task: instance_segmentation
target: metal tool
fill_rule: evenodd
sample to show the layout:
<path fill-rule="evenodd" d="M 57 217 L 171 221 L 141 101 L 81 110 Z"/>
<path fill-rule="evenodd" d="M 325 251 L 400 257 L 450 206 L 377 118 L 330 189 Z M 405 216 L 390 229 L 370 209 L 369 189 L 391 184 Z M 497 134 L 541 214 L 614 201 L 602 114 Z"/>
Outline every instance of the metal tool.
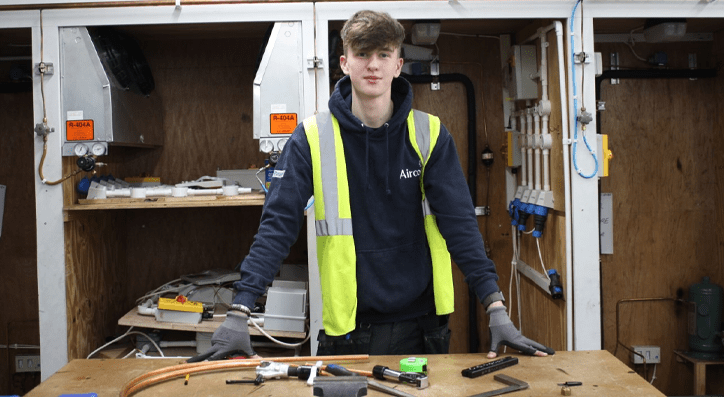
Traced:
<path fill-rule="evenodd" d="M 255 372 L 257 376 L 254 380 L 227 380 L 226 384 L 243 384 L 252 383 L 256 385 L 259 385 L 268 379 L 276 379 L 292 377 L 297 377 L 298 379 L 305 380 L 311 385 L 315 377 L 319 372 L 319 365 L 311 366 L 298 366 L 268 361 L 262 361 L 256 368 Z"/>
<path fill-rule="evenodd" d="M 332 377 L 318 377 L 313 380 L 313 396 L 330 397 L 357 397 L 366 396 L 368 385 L 366 381 L 366 378 L 358 376 L 336 376 Z"/>
<path fill-rule="evenodd" d="M 494 375 L 494 379 L 509 386 L 504 388 L 483 393 L 470 396 L 471 397 L 488 397 L 495 396 L 507 393 L 526 389 L 529 387 L 528 383 L 519 380 L 503 374 Z"/>
<path fill-rule="evenodd" d="M 566 387 L 575 386 L 581 386 L 582 384 L 582 382 L 576 381 L 566 381 L 568 382 L 560 383 L 559 382 L 558 386 L 568 386 Z"/>
<path fill-rule="evenodd" d="M 384 385 L 374 380 L 368 378 L 367 383 L 369 388 L 375 390 L 394 396 L 399 397 L 416 397 L 416 396 L 404 392 Z"/>
<path fill-rule="evenodd" d="M 398 381 L 414 385 L 419 389 L 423 389 L 429 386 L 429 383 L 427 375 L 415 372 L 404 372 L 396 371 L 384 366 L 376 365 L 373 369 L 373 376 L 378 379 L 382 380 L 389 379 Z"/>
<path fill-rule="evenodd" d="M 258 385 L 262 384 L 265 380 L 261 375 L 259 375 L 254 379 L 230 380 L 226 380 L 226 384 L 251 384 Z"/>

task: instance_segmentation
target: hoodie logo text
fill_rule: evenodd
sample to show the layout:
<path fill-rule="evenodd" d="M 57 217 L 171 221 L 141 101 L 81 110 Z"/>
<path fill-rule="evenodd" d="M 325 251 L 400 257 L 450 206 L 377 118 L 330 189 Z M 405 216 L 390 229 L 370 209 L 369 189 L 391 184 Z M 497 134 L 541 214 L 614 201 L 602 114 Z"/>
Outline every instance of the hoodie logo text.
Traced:
<path fill-rule="evenodd" d="M 419 170 L 415 170 L 403 169 L 405 170 L 401 170 L 400 177 L 399 179 L 403 179 L 416 178 L 420 177 L 421 172 L 420 168 Z"/>

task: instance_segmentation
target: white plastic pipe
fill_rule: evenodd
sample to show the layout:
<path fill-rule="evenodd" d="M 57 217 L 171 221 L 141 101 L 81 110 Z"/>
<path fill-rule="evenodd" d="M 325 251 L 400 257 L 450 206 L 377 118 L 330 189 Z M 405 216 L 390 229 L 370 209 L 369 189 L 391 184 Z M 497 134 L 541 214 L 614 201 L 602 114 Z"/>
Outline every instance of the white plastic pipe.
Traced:
<path fill-rule="evenodd" d="M 548 42 L 546 37 L 548 30 L 539 29 L 540 48 L 541 55 L 540 76 L 540 80 L 542 88 L 542 100 L 547 102 L 548 98 L 548 65 L 547 58 Z"/>
<path fill-rule="evenodd" d="M 539 143 L 541 141 L 540 118 L 539 114 L 535 113 L 533 118 L 534 122 L 534 156 L 534 165 L 535 171 L 534 178 L 535 182 L 534 185 L 534 189 L 538 191 L 541 190 L 541 147 Z"/>
<path fill-rule="evenodd" d="M 549 174 L 550 170 L 549 155 L 550 143 L 551 139 L 548 126 L 548 122 L 550 110 L 549 106 L 548 93 L 548 43 L 547 36 L 549 29 L 541 29 L 540 27 L 539 32 L 541 59 L 541 65 L 540 80 L 542 88 L 542 100 L 540 103 L 540 111 L 542 115 L 542 129 L 541 127 L 542 138 L 541 142 L 542 148 L 542 165 L 544 178 L 543 187 L 543 191 L 550 191 L 550 183 Z"/>
<path fill-rule="evenodd" d="M 532 118 L 531 109 L 527 107 L 526 111 L 527 135 L 527 145 L 526 153 L 527 151 L 528 183 L 528 189 L 534 189 L 533 174 L 533 147 L 532 149 L 534 139 L 533 138 L 533 122 Z"/>
<path fill-rule="evenodd" d="M 519 134 L 521 158 L 521 179 L 520 186 L 526 185 L 527 181 L 527 175 L 526 168 L 527 170 L 526 151 L 526 144 L 527 140 L 524 134 L 526 126 L 525 121 L 525 115 L 523 111 L 519 111 L 519 117 L 520 121 L 519 126 Z"/>
<path fill-rule="evenodd" d="M 567 332 L 567 350 L 573 350 L 573 303 L 574 297 L 572 296 L 573 286 L 572 230 L 572 225 L 571 221 L 572 211 L 571 207 L 570 152 L 571 132 L 568 125 L 568 106 L 564 106 L 565 98 L 571 98 L 571 92 L 568 97 L 566 92 L 571 90 L 571 84 L 567 85 L 565 64 L 567 63 L 564 54 L 564 42 L 563 37 L 564 31 L 561 22 L 555 21 L 554 23 L 557 37 L 557 41 L 559 72 L 559 80 L 560 96 L 562 104 L 561 109 L 563 143 L 564 191 L 565 213 L 565 242 L 566 264 L 566 293 L 569 298 L 566 301 L 566 306 L 567 316 L 566 320 Z M 567 54 L 571 50 L 569 49 L 568 41 L 566 42 Z M 568 104 L 569 100 L 565 101 Z"/>
<path fill-rule="evenodd" d="M 550 178 L 550 170 L 549 155 L 551 144 L 551 135 L 548 128 L 549 116 L 545 114 L 542 118 L 542 155 L 543 177 L 543 191 L 551 191 Z"/>

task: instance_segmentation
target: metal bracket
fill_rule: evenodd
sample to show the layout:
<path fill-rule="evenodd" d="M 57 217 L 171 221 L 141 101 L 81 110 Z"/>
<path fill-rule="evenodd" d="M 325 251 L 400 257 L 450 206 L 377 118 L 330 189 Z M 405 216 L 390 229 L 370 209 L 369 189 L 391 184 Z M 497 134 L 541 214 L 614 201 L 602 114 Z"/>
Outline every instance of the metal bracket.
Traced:
<path fill-rule="evenodd" d="M 35 64 L 34 71 L 35 69 L 36 74 L 53 75 L 54 73 L 54 68 L 53 63 L 49 63 L 41 62 L 42 63 Z"/>
<path fill-rule="evenodd" d="M 440 90 L 441 87 L 437 77 L 439 76 L 440 65 L 439 61 L 436 59 L 430 63 L 430 72 L 434 79 L 434 80 L 431 84 L 431 90 Z"/>
<path fill-rule="evenodd" d="M 490 206 L 478 206 L 476 207 L 475 208 L 475 212 L 476 216 L 486 216 L 490 215 Z"/>
<path fill-rule="evenodd" d="M 575 62 L 578 63 L 583 64 L 587 64 L 591 62 L 591 60 L 590 55 L 584 52 L 580 52 L 580 53 L 575 54 Z"/>
<path fill-rule="evenodd" d="M 615 52 L 611 53 L 610 54 L 610 70 L 619 70 L 619 54 Z M 610 84 L 614 85 L 619 84 L 619 79 L 617 78 L 613 78 L 611 79 L 610 80 Z"/>
<path fill-rule="evenodd" d="M 507 387 L 483 393 L 470 396 L 471 397 L 487 397 L 496 396 L 507 393 L 526 389 L 529 387 L 528 383 L 519 380 L 503 374 L 494 375 L 494 380 L 498 381 L 507 385 Z"/>
<path fill-rule="evenodd" d="M 315 56 L 307 59 L 307 68 L 310 69 L 322 67 L 322 61 L 319 57 Z"/>

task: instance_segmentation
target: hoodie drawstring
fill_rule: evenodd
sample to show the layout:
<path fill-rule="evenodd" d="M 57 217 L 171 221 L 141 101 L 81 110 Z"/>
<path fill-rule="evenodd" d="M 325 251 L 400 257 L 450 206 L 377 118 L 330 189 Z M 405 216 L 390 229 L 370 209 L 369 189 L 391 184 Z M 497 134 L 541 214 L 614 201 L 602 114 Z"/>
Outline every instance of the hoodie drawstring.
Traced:
<path fill-rule="evenodd" d="M 366 139 L 365 146 L 365 184 L 368 190 L 372 189 L 371 188 L 369 181 L 369 132 L 365 125 L 361 123 L 361 127 L 362 127 L 365 134 Z"/>
<path fill-rule="evenodd" d="M 391 194 L 391 192 L 389 184 L 389 170 L 390 166 L 389 149 L 389 137 L 388 130 L 389 124 L 385 122 L 386 132 L 385 130 L 386 142 L 386 169 L 385 173 L 386 185 L 386 193 L 389 197 Z"/>

